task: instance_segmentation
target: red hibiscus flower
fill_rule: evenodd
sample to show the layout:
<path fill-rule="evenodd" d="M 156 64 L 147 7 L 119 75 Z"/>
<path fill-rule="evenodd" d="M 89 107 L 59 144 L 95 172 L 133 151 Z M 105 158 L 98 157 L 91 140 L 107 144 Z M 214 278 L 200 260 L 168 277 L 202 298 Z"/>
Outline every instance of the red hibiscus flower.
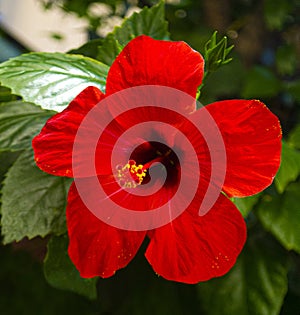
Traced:
<path fill-rule="evenodd" d="M 118 102 L 110 101 L 110 97 L 136 87 L 149 89 L 155 85 L 176 89 L 194 100 L 204 72 L 204 64 L 202 56 L 183 42 L 158 41 L 145 36 L 138 36 L 126 46 L 111 66 L 107 79 L 106 95 L 95 87 L 88 87 L 77 96 L 64 111 L 53 116 L 34 139 L 33 146 L 37 165 L 44 171 L 57 176 L 76 177 L 68 193 L 67 224 L 69 236 L 69 256 L 83 277 L 110 277 L 119 269 L 125 267 L 133 258 L 146 236 L 150 239 L 145 255 L 156 273 L 167 279 L 187 283 L 195 283 L 226 274 L 234 264 L 245 242 L 246 236 L 245 222 L 238 210 L 228 197 L 242 197 L 255 194 L 271 184 L 280 164 L 281 130 L 278 119 L 258 100 L 230 100 L 217 102 L 197 110 L 195 102 L 184 102 L 180 98 L 172 100 L 174 108 L 152 106 L 129 108 L 118 115 Z M 101 220 L 89 209 L 76 182 L 77 176 L 82 182 L 96 179 L 95 186 L 101 186 L 107 197 L 115 203 L 138 213 L 146 213 L 163 205 L 167 205 L 171 214 L 169 222 L 148 230 L 138 229 L 122 229 Z M 215 201 L 204 215 L 198 215 L 213 172 L 219 173 L 224 165 L 211 157 L 222 149 L 208 145 L 204 135 L 198 129 L 210 125 L 204 117 L 206 112 L 211 116 L 221 137 L 226 159 L 226 167 L 223 181 L 213 183 L 219 190 Z M 114 165 L 111 156 L 119 138 L 138 123 L 152 122 L 138 132 L 129 135 L 130 141 L 123 141 L 117 155 L 129 151 L 128 159 Z M 93 157 L 95 168 L 91 173 L 80 166 L 90 162 L 90 154 L 82 155 L 78 163 L 74 148 L 78 145 L 84 151 L 89 149 L 91 142 L 90 133 L 100 133 Z M 81 138 L 82 142 L 76 140 L 80 129 L 88 115 L 99 104 L 101 119 L 86 127 L 86 138 Z M 184 179 L 191 183 L 196 175 L 197 181 L 182 193 L 179 188 Z M 134 194 L 149 186 L 155 190 L 151 196 Z M 87 200 L 93 199 L 93 186 L 89 185 L 83 193 Z M 162 164 L 166 173 L 159 170 L 157 180 L 152 180 L 150 170 L 158 169 Z M 107 211 L 105 199 L 98 201 L 100 210 Z M 190 202 L 186 202 L 189 191 L 194 189 Z M 100 125 L 103 118 L 110 122 L 106 127 Z M 197 159 L 196 164 L 191 160 L 194 151 Z M 192 149 L 182 141 L 186 137 Z M 179 195 L 176 204 L 172 201 L 175 195 Z M 169 99 L 162 94 L 162 103 Z M 195 176 L 195 166 L 199 171 Z M 164 178 L 160 182 L 159 173 Z M 95 130 L 98 122 L 99 130 Z"/>

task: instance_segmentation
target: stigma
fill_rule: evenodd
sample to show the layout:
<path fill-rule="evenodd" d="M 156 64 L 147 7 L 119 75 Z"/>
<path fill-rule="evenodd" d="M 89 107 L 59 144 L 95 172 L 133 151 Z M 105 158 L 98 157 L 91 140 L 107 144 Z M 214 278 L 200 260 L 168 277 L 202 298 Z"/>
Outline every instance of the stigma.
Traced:
<path fill-rule="evenodd" d="M 135 161 L 133 160 L 129 160 L 127 164 L 123 165 L 119 164 L 116 167 L 117 174 L 116 175 L 119 185 L 124 188 L 135 188 L 142 183 L 146 175 L 147 169 L 143 166 L 145 165 L 139 164 L 137 165 Z"/>

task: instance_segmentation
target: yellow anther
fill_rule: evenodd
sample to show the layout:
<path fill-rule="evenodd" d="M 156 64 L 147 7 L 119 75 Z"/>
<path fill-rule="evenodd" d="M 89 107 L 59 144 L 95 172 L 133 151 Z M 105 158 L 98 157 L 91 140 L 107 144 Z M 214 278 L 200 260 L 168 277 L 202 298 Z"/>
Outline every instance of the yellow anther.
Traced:
<path fill-rule="evenodd" d="M 133 160 L 129 160 L 128 163 L 123 166 L 119 164 L 116 167 L 118 181 L 120 185 L 121 186 L 125 188 L 134 188 L 141 184 L 143 180 L 146 175 L 147 170 L 146 169 L 145 170 L 143 165 L 139 164 L 140 165 L 136 165 L 136 162 Z"/>

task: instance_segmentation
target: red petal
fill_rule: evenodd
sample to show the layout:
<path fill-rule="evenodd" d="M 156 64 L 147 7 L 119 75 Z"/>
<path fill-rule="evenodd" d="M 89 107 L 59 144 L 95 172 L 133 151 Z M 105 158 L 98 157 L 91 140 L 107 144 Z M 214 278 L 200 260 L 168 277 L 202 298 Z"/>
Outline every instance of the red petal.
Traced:
<path fill-rule="evenodd" d="M 212 176 L 211 180 L 213 184 L 222 189 L 230 196 L 244 197 L 256 194 L 271 184 L 280 164 L 281 142 L 281 128 L 277 117 L 271 113 L 265 105 L 259 101 L 253 100 L 228 100 L 214 103 L 204 107 L 190 115 L 190 120 L 205 134 L 205 140 L 209 148 L 209 155 L 213 157 L 211 166 L 213 167 L 217 176 Z M 205 173 L 210 163 L 207 158 L 207 154 L 201 154 L 203 143 L 199 141 L 195 148 L 197 152 L 203 172 Z M 191 136 L 195 138 L 195 132 L 189 128 Z M 186 130 L 188 126 L 183 126 Z"/>
<path fill-rule="evenodd" d="M 149 106 L 145 108 L 143 107 L 128 110 L 117 116 L 108 124 L 107 124 L 100 137 L 98 136 L 99 139 L 96 152 L 96 166 L 98 175 L 107 175 L 113 172 L 112 168 L 112 153 L 114 149 L 119 159 L 115 165 L 120 164 L 125 165 L 131 157 L 127 155 L 128 152 L 132 153 L 136 147 L 149 142 L 152 141 L 163 143 L 171 148 L 174 144 L 174 138 L 177 131 L 175 124 L 187 119 L 176 111 L 172 111 L 166 108 L 154 107 Z M 87 155 L 88 152 L 88 148 L 84 151 L 82 151 L 82 155 Z M 101 115 L 97 114 L 99 118 L 97 122 L 101 121 Z M 91 121 L 88 125 L 89 127 L 94 123 Z M 91 156 L 95 152 L 90 152 L 88 155 Z M 106 109 L 105 105 L 100 108 Z M 124 160 L 125 155 L 128 158 Z M 109 97 L 104 100 L 107 101 Z"/>
<path fill-rule="evenodd" d="M 222 135 L 226 149 L 227 160 L 225 181 L 223 189 L 229 196 L 243 197 L 255 194 L 259 192 L 271 184 L 280 164 L 281 144 L 281 128 L 278 119 L 262 102 L 255 100 L 227 100 L 208 105 L 203 110 L 207 109 L 214 119 Z M 201 115 L 201 110 L 193 115 Z"/>
<path fill-rule="evenodd" d="M 112 176 L 98 176 L 99 184 L 101 184 L 106 196 L 108 196 L 114 203 L 123 207 L 127 209 L 138 211 L 145 211 L 154 209 L 159 207 L 165 204 L 169 200 L 170 200 L 176 191 L 177 185 L 177 181 L 170 187 L 166 186 L 158 180 L 153 182 L 151 186 L 144 189 L 144 185 L 140 185 L 135 188 L 131 189 L 132 193 L 137 193 L 135 194 L 131 194 L 129 189 L 129 192 L 121 188 Z M 90 182 L 84 179 L 87 188 L 83 187 L 84 192 L 92 188 Z M 138 194 L 144 191 L 144 195 L 140 195 Z M 152 194 L 148 191 L 155 191 Z"/>
<path fill-rule="evenodd" d="M 178 218 L 169 224 L 149 233 L 151 240 L 146 252 L 146 258 L 152 266 L 156 273 L 169 280 L 187 283 L 195 283 L 208 280 L 214 277 L 222 276 L 230 270 L 234 264 L 246 240 L 246 225 L 240 213 L 232 203 L 224 195 L 220 195 L 219 199 L 211 210 L 204 216 L 193 215 L 191 211 L 186 211 Z"/>
<path fill-rule="evenodd" d="M 68 197 L 67 214 L 67 222 L 70 241 L 69 246 L 69 256 L 79 271 L 81 276 L 87 278 L 98 276 L 105 278 L 113 275 L 119 269 L 124 267 L 133 259 L 145 236 L 145 232 L 136 232 L 121 230 L 110 226 L 104 223 L 93 215 L 84 205 L 78 194 L 75 184 L 73 183 L 70 189 Z"/>
<path fill-rule="evenodd" d="M 74 140 L 78 129 L 83 119 L 86 115 L 104 96 L 98 88 L 90 86 L 81 92 L 70 104 L 66 109 L 50 118 L 42 129 L 39 135 L 34 138 L 32 143 L 35 155 L 35 160 L 39 168 L 48 173 L 60 176 L 64 176 L 73 177 L 72 166 L 72 152 Z"/>
<path fill-rule="evenodd" d="M 108 74 L 106 90 L 107 94 L 111 94 L 118 91 L 135 86 L 148 85 L 158 85 L 172 87 L 188 93 L 195 98 L 197 90 L 202 81 L 204 70 L 204 62 L 202 56 L 197 52 L 192 49 L 184 42 L 176 42 L 155 40 L 147 36 L 142 35 L 129 42 L 116 59 L 112 65 Z"/>

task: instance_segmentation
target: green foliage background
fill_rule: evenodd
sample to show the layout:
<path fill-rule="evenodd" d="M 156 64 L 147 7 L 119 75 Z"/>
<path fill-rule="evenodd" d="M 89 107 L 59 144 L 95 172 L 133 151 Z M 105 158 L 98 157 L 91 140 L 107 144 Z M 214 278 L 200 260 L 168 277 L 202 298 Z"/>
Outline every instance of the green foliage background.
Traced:
<path fill-rule="evenodd" d="M 59 5 L 63 10 L 74 12 L 89 21 L 91 37 L 95 37 L 96 29 L 105 24 L 105 19 L 92 17 L 88 9 L 92 3 L 101 2 L 112 8 L 110 15 L 124 16 L 133 4 L 145 9 L 128 19 L 105 38 L 97 38 L 68 54 L 53 54 L 33 53 L 24 55 L 0 64 L 0 135 L 1 225 L 4 245 L 0 246 L 0 301 L 1 313 L 9 315 L 20 314 L 64 314 L 68 313 L 85 315 L 108 314 L 120 315 L 150 314 L 257 315 L 300 315 L 300 87 L 300 0 L 228 0 L 170 1 L 153 6 L 157 1 L 130 1 L 116 0 L 96 1 L 68 0 L 60 1 L 40 0 L 47 10 Z M 67 256 L 67 242 L 64 212 L 67 190 L 71 181 L 48 175 L 38 170 L 34 163 L 30 146 L 31 139 L 54 112 L 62 110 L 76 94 L 91 82 L 103 90 L 108 68 L 122 47 L 133 37 L 143 33 L 159 39 L 183 40 L 204 54 L 204 45 L 216 29 L 220 35 L 226 35 L 230 44 L 236 45 L 230 55 L 234 60 L 209 74 L 201 91 L 200 100 L 204 105 L 219 99 L 238 98 L 260 98 L 280 118 L 284 136 L 281 167 L 272 186 L 256 196 L 234 200 L 245 218 L 248 228 L 248 241 L 234 268 L 226 276 L 196 285 L 187 285 L 169 282 L 155 275 L 143 256 L 143 247 L 129 266 L 119 271 L 113 278 L 85 280 L 81 278 Z"/>

